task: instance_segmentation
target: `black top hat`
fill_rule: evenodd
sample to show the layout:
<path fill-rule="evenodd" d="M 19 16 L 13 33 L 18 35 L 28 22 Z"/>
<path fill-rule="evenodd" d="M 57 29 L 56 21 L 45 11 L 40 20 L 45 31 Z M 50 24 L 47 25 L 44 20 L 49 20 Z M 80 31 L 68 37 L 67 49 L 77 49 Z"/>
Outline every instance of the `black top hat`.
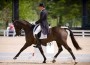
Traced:
<path fill-rule="evenodd" d="M 44 3 L 39 3 L 39 7 L 45 7 Z"/>

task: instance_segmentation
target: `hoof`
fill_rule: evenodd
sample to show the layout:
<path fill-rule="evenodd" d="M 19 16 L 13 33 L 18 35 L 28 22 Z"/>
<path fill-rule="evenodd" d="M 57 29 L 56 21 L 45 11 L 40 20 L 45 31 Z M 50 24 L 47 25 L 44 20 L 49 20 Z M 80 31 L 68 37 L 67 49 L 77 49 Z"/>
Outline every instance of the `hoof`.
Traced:
<path fill-rule="evenodd" d="M 55 63 L 56 61 L 57 60 L 53 60 L 52 63 Z"/>
<path fill-rule="evenodd" d="M 78 62 L 79 61 L 74 60 L 74 65 L 76 65 Z"/>
<path fill-rule="evenodd" d="M 46 61 L 43 61 L 43 63 L 46 63 Z"/>
<path fill-rule="evenodd" d="M 74 65 L 75 65 L 79 62 L 77 62 L 76 61 Z"/>
<path fill-rule="evenodd" d="M 18 58 L 16 57 L 12 58 L 15 60 Z"/>

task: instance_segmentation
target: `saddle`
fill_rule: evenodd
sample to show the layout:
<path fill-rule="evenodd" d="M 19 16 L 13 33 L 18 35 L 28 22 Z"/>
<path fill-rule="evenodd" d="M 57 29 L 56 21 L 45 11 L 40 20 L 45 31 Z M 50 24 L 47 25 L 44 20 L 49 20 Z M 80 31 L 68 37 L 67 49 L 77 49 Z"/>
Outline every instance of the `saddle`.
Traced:
<path fill-rule="evenodd" d="M 43 34 L 41 30 L 37 35 L 39 39 L 45 39 L 49 36 L 44 34 Z M 50 31 L 49 35 L 51 32 L 51 30 L 48 31 Z M 35 24 L 33 27 L 34 29 Z M 50 25 L 49 30 L 51 27 Z M 36 36 L 34 35 L 33 33 L 34 37 Z"/>

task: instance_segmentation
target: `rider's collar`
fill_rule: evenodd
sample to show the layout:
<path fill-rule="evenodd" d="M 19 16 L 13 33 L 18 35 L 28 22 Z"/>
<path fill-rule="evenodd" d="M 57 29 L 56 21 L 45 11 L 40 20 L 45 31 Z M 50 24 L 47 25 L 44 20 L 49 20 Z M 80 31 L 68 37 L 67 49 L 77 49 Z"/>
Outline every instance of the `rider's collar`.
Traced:
<path fill-rule="evenodd" d="M 40 11 L 42 12 L 45 8 L 44 8 Z"/>

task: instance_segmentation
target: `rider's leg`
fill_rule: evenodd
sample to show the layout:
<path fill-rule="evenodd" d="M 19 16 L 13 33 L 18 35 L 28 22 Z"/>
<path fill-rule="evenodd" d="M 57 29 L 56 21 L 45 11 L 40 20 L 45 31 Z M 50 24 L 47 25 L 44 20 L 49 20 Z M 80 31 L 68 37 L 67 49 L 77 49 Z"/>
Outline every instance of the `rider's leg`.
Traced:
<path fill-rule="evenodd" d="M 36 44 L 37 42 L 36 46 L 33 46 L 37 48 L 41 47 L 41 42 L 37 35 L 35 35 L 36 39 Z"/>
<path fill-rule="evenodd" d="M 37 47 L 40 47 L 41 45 L 41 43 L 39 37 L 37 35 L 41 30 L 41 26 L 39 24 L 36 28 L 36 31 L 35 29 L 34 33 L 36 40 L 37 45 L 33 47 L 39 48 Z"/>

